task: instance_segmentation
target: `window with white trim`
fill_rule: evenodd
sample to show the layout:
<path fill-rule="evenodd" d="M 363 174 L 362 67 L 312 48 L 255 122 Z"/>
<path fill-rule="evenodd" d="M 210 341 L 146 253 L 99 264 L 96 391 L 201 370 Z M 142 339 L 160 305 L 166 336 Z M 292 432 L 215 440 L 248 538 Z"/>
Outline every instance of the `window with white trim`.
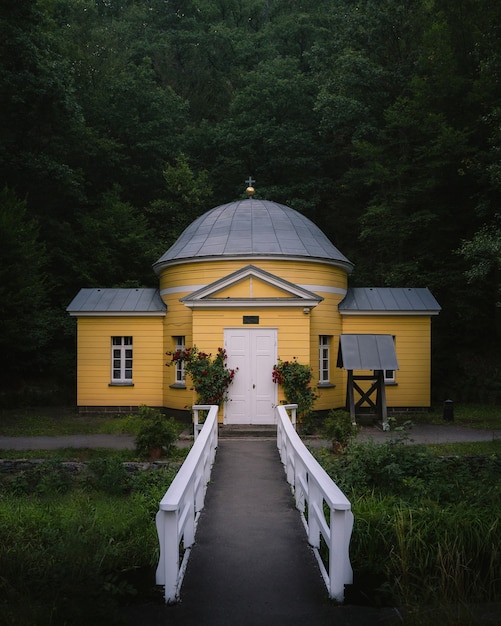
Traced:
<path fill-rule="evenodd" d="M 396 379 L 395 374 L 395 370 L 384 370 L 384 380 L 385 384 L 390 384 L 395 383 Z"/>
<path fill-rule="evenodd" d="M 130 336 L 112 336 L 112 383 L 132 383 L 133 359 L 133 338 Z"/>
<path fill-rule="evenodd" d="M 176 385 L 180 385 L 185 384 L 185 369 L 183 361 L 177 361 L 175 368 L 175 381 Z M 175 342 L 175 351 L 185 351 L 185 336 L 174 336 Z"/>
<path fill-rule="evenodd" d="M 319 383 L 330 383 L 330 337 L 325 335 L 319 335 Z"/>
<path fill-rule="evenodd" d="M 395 384 L 396 382 L 396 371 L 394 370 L 384 370 L 384 383 L 387 384 Z M 393 336 L 393 341 L 395 345 L 396 340 L 395 336 Z"/>

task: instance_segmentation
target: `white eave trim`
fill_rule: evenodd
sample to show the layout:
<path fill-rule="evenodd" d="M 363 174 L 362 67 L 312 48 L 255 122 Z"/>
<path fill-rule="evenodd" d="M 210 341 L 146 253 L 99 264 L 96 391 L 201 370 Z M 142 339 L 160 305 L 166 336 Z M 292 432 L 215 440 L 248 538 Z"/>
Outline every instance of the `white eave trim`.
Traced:
<path fill-rule="evenodd" d="M 184 298 L 182 301 L 185 306 L 192 309 L 212 309 L 216 308 L 220 309 L 235 308 L 269 308 L 278 307 L 282 308 L 289 307 L 296 307 L 311 308 L 315 307 L 319 304 L 319 300 L 297 298 L 283 299 L 236 299 L 227 298 L 221 299 L 212 298 L 208 299 L 190 299 Z"/>
<path fill-rule="evenodd" d="M 172 259 L 154 263 L 153 268 L 154 272 L 158 275 L 168 267 L 183 264 L 188 264 L 219 261 L 227 262 L 228 261 L 239 261 L 247 260 L 253 264 L 257 261 L 278 260 L 283 261 L 308 262 L 331 265 L 343 269 L 350 275 L 353 270 L 354 265 L 349 261 L 325 258 L 296 255 L 272 254 L 246 254 L 242 255 L 220 255 L 183 258 Z"/>

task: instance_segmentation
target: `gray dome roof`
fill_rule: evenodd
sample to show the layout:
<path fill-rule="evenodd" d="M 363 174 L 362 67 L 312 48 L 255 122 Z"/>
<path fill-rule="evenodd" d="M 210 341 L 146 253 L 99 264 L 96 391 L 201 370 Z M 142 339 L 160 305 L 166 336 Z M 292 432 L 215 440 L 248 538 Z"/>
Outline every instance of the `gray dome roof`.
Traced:
<path fill-rule="evenodd" d="M 199 217 L 184 231 L 178 239 L 153 266 L 157 272 L 166 266 L 176 262 L 212 258 L 253 258 L 282 257 L 305 258 L 327 261 L 351 271 L 353 264 L 336 248 L 316 225 L 303 215 L 291 208 L 271 201 L 250 198 L 215 207 Z"/>

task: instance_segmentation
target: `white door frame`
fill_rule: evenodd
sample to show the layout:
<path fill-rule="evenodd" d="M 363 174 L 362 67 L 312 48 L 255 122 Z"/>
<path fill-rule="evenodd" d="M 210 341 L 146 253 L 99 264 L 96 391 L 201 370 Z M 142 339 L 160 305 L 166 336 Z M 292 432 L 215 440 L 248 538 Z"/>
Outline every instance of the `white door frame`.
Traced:
<path fill-rule="evenodd" d="M 228 369 L 238 369 L 228 391 L 229 400 L 224 407 L 224 424 L 275 424 L 275 410 L 278 394 L 277 386 L 272 379 L 272 370 L 277 361 L 277 350 L 278 328 L 262 327 L 264 328 L 224 328 L 224 338 Z"/>

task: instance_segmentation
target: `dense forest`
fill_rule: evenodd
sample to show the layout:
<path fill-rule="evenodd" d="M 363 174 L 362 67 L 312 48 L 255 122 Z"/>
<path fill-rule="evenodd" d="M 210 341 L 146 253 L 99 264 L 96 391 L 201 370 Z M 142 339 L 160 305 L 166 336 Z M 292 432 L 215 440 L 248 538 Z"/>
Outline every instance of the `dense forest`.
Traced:
<path fill-rule="evenodd" d="M 434 400 L 501 401 L 501 218 L 501 4 L 490 0 L 39 0 L 0 0 L 0 341 L 4 407 L 18 390 L 26 402 L 38 388 L 40 397 L 70 398 L 74 387 L 75 323 L 64 311 L 80 287 L 158 286 L 151 266 L 194 218 L 216 205 L 241 197 L 249 174 L 256 179 L 257 196 L 287 204 L 311 218 L 355 265 L 351 286 L 429 286 L 444 310 L 433 322 Z"/>

